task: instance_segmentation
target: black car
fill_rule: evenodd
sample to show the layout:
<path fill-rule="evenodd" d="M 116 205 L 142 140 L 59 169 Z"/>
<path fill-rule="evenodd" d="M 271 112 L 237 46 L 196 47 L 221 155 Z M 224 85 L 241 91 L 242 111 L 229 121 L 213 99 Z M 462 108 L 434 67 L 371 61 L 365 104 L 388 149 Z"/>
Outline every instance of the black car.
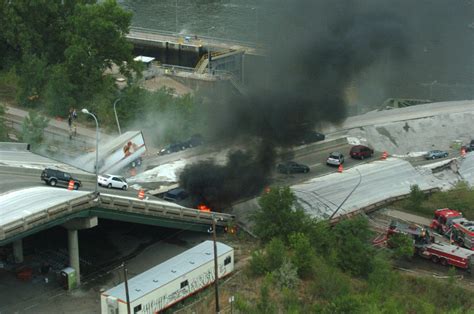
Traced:
<path fill-rule="evenodd" d="M 186 148 L 183 145 L 183 143 L 173 143 L 166 146 L 162 149 L 159 151 L 158 155 L 164 155 L 181 151 L 182 150 Z"/>
<path fill-rule="evenodd" d="M 182 142 L 182 147 L 186 148 L 190 148 L 202 145 L 203 143 L 203 139 L 201 135 L 199 134 L 195 134 L 187 140 Z"/>
<path fill-rule="evenodd" d="M 294 173 L 306 173 L 310 171 L 310 168 L 306 165 L 300 164 L 293 161 L 286 161 L 288 162 L 281 163 L 277 165 L 277 170 L 281 173 L 287 173 L 285 174 Z"/>
<path fill-rule="evenodd" d="M 321 133 L 312 131 L 313 132 L 309 132 L 304 135 L 300 143 L 301 144 L 309 144 L 311 143 L 325 140 L 325 135 Z"/>
<path fill-rule="evenodd" d="M 41 176 L 41 180 L 42 180 L 47 184 L 51 186 L 61 185 L 67 187 L 70 181 L 73 180 L 74 182 L 74 188 L 75 190 L 79 189 L 82 185 L 81 181 L 74 177 L 70 174 L 56 169 L 47 168 L 42 171 Z"/>

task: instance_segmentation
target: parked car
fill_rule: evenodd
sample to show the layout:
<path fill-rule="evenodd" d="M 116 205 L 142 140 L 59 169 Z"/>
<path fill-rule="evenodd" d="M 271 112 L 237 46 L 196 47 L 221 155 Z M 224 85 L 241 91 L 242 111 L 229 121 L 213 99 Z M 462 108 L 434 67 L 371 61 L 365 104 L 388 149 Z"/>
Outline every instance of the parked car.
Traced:
<path fill-rule="evenodd" d="M 362 159 L 371 157 L 374 154 L 374 150 L 366 146 L 362 145 L 355 145 L 357 146 L 353 146 L 350 151 L 350 156 L 353 158 Z"/>
<path fill-rule="evenodd" d="M 425 156 L 425 159 L 430 159 L 443 158 L 448 156 L 448 152 L 439 150 L 431 150 L 433 151 L 429 151 Z"/>
<path fill-rule="evenodd" d="M 306 133 L 303 137 L 302 142 L 301 140 L 300 144 L 309 144 L 315 142 L 321 141 L 325 139 L 325 135 L 321 133 L 313 131 L 312 132 Z"/>
<path fill-rule="evenodd" d="M 331 165 L 338 166 L 344 163 L 344 157 L 342 153 L 338 152 L 332 152 L 327 159 L 326 163 L 328 164 L 326 165 Z"/>
<path fill-rule="evenodd" d="M 42 180 L 47 184 L 51 186 L 55 186 L 59 185 L 68 187 L 70 181 L 73 180 L 74 182 L 74 190 L 78 190 L 82 185 L 81 181 L 74 177 L 70 174 L 56 169 L 46 168 L 42 171 L 41 176 L 41 180 Z"/>
<path fill-rule="evenodd" d="M 188 197 L 188 193 L 182 188 L 175 188 L 166 192 L 163 198 L 165 200 L 172 202 L 177 202 L 185 199 Z"/>
<path fill-rule="evenodd" d="M 291 161 L 287 161 L 277 165 L 277 170 L 281 173 L 287 173 L 285 174 L 294 173 L 306 173 L 310 171 L 310 169 L 307 165 L 296 163 L 298 162 Z"/>
<path fill-rule="evenodd" d="M 127 183 L 125 178 L 120 176 L 105 174 L 103 175 L 99 175 L 98 178 L 98 184 L 101 186 L 109 188 L 116 188 L 124 190 L 128 190 L 128 183 Z"/>

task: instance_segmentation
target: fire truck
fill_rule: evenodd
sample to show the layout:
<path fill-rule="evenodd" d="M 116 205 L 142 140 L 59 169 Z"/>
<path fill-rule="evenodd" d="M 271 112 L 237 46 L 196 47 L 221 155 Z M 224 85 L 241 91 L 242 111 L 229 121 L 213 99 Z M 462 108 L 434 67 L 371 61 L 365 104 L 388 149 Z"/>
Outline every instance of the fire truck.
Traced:
<path fill-rule="evenodd" d="M 443 265 L 451 265 L 460 268 L 465 269 L 471 273 L 474 269 L 474 252 L 456 245 L 449 244 L 447 243 L 435 242 L 434 239 L 424 227 L 414 224 L 407 224 L 397 221 L 392 221 L 387 232 L 387 239 L 397 233 L 401 233 L 411 236 L 413 239 L 413 244 L 415 248 L 415 254 L 423 258 L 428 259 L 435 263 L 439 263 Z"/>
<path fill-rule="evenodd" d="M 439 209 L 435 211 L 433 220 L 430 226 L 431 229 L 436 231 L 453 241 L 460 245 L 469 249 L 474 250 L 474 222 L 470 221 L 463 217 L 461 212 L 451 209 L 446 208 L 442 209 Z"/>

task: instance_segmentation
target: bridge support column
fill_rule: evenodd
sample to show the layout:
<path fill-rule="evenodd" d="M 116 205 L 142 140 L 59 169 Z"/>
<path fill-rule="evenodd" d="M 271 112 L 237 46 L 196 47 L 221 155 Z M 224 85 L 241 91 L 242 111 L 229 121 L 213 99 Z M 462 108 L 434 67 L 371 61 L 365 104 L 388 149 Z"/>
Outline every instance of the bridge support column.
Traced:
<path fill-rule="evenodd" d="M 20 239 L 13 242 L 13 255 L 15 263 L 21 263 L 24 261 L 23 250 L 22 239 Z"/>
<path fill-rule="evenodd" d="M 76 229 L 68 229 L 68 241 L 69 261 L 70 267 L 71 267 L 76 271 L 76 275 L 77 285 L 81 285 L 80 278 L 80 266 L 79 253 L 78 234 L 78 230 Z"/>
<path fill-rule="evenodd" d="M 81 284 L 80 275 L 80 264 L 79 249 L 78 230 L 91 228 L 97 226 L 98 222 L 98 217 L 89 217 L 87 218 L 77 218 L 67 222 L 63 225 L 68 231 L 68 242 L 69 260 L 69 264 L 76 272 L 77 285 L 79 286 Z"/>

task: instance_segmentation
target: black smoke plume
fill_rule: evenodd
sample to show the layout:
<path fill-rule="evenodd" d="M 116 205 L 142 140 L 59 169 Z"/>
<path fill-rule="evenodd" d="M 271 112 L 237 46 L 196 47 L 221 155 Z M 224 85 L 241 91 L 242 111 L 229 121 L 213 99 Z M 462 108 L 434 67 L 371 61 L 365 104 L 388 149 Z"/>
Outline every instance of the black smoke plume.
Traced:
<path fill-rule="evenodd" d="M 377 7 L 360 9 L 349 1 L 271 1 L 271 6 L 260 8 L 265 14 L 262 23 L 267 26 L 262 31 L 266 56 L 259 62 L 246 71 L 248 92 L 244 95 L 226 95 L 211 102 L 205 112 L 211 132 L 221 139 L 236 142 L 249 148 L 245 151 L 239 150 L 229 154 L 227 164 L 219 165 L 208 161 L 186 166 L 180 178 L 180 184 L 196 197 L 211 206 L 221 208 L 241 198 L 255 194 L 267 184 L 276 159 L 275 147 L 287 148 L 300 142 L 305 133 L 314 129 L 322 122 L 339 123 L 346 117 L 344 93 L 353 78 L 377 60 L 378 56 L 387 51 L 401 57 L 405 55 L 403 34 L 400 20 Z"/>

